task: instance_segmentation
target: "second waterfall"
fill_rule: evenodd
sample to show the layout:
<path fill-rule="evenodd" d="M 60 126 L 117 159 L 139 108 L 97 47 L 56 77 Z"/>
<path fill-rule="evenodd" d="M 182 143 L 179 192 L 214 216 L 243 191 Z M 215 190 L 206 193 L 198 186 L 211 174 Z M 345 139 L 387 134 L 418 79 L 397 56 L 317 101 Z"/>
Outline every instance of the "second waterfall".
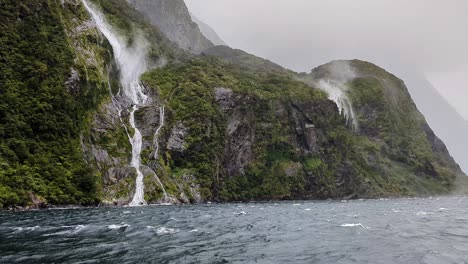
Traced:
<path fill-rule="evenodd" d="M 90 3 L 86 0 L 82 0 L 84 5 L 99 29 L 112 46 L 116 62 L 120 71 L 120 82 L 122 91 L 119 96 L 117 105 L 119 113 L 124 109 L 129 110 L 129 122 L 133 133 L 127 133 L 132 147 L 131 167 L 135 168 L 137 174 L 135 188 L 135 193 L 133 198 L 129 205 L 134 206 L 146 205 L 147 204 L 144 198 L 144 184 L 143 180 L 144 176 L 141 170 L 142 135 L 136 125 L 135 120 L 135 112 L 147 102 L 148 98 L 144 93 L 139 78 L 147 69 L 146 55 L 148 50 L 148 43 L 142 38 L 135 38 L 132 45 L 128 45 L 127 39 L 119 35 L 105 19 L 104 15 Z"/>

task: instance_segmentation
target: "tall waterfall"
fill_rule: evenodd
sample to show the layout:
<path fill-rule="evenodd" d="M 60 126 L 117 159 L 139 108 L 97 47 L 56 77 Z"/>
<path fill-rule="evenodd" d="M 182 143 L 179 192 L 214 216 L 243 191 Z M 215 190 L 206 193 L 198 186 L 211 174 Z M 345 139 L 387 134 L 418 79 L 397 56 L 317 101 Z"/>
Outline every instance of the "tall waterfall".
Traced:
<path fill-rule="evenodd" d="M 334 101 L 337 106 L 339 110 L 340 114 L 344 115 L 346 119 L 347 125 L 351 126 L 354 131 L 358 131 L 359 129 L 358 122 L 356 117 L 350 100 L 346 93 L 346 89 L 343 84 L 330 80 L 320 80 L 319 85 L 318 83 L 319 88 L 323 90 L 328 93 L 328 98 L 333 101 Z"/>
<path fill-rule="evenodd" d="M 135 123 L 135 113 L 139 107 L 145 104 L 148 98 L 143 92 L 143 88 L 140 83 L 139 77 L 147 70 L 146 56 L 148 48 L 147 42 L 142 40 L 136 40 L 133 46 L 129 46 L 126 38 L 119 36 L 106 21 L 104 15 L 86 0 L 82 0 L 84 5 L 99 29 L 109 42 L 113 49 L 116 61 L 120 70 L 120 81 L 122 89 L 121 98 L 122 102 L 120 107 L 129 108 L 129 122 L 134 132 L 132 136 L 127 132 L 132 148 L 132 153 L 131 166 L 136 169 L 137 174 L 135 195 L 129 205 L 134 206 L 146 205 L 147 204 L 144 198 L 144 189 L 143 174 L 140 169 L 141 165 L 142 136 Z M 118 109 L 120 114 L 122 109 Z"/>

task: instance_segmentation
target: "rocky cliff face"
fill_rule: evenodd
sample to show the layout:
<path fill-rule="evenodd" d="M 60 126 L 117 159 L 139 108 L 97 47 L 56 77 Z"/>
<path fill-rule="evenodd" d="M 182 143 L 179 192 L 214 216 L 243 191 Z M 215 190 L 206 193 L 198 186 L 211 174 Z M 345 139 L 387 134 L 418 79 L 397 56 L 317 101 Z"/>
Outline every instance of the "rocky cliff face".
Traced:
<path fill-rule="evenodd" d="M 154 25 L 172 41 L 176 43 L 181 48 L 196 54 L 200 53 L 204 50 L 213 46 L 213 43 L 202 34 L 197 24 L 193 22 L 189 12 L 183 0 L 126 0 L 132 5 Z"/>
<path fill-rule="evenodd" d="M 185 202 L 312 198 L 346 198 L 443 194 L 453 190 L 456 182 L 463 174 L 450 156 L 442 141 L 433 133 L 415 106 L 403 82 L 377 66 L 361 61 L 334 62 L 316 69 L 310 74 L 297 74 L 266 60 L 224 46 L 214 47 L 200 36 L 182 1 L 91 1 L 103 12 L 115 31 L 127 40 L 129 48 L 136 41 L 146 40 L 147 62 L 153 69 L 141 76 L 144 93 L 149 97 L 135 113 L 135 126 L 142 134 L 141 171 L 144 177 L 145 200 L 151 203 L 166 202 Z M 120 69 L 116 64 L 111 46 L 78 0 L 51 1 L 41 0 L 19 5 L 13 0 L 2 3 L 0 53 L 5 60 L 0 62 L 0 172 L 0 205 L 36 205 L 76 203 L 83 204 L 127 204 L 133 196 L 137 171 L 131 165 L 132 147 L 128 139 L 136 133 L 129 125 L 132 105 L 121 96 Z M 360 129 L 354 129 L 320 85 L 323 79 L 340 84 L 352 105 Z M 179 48 L 198 53 L 208 47 L 202 56 L 195 56 Z"/>

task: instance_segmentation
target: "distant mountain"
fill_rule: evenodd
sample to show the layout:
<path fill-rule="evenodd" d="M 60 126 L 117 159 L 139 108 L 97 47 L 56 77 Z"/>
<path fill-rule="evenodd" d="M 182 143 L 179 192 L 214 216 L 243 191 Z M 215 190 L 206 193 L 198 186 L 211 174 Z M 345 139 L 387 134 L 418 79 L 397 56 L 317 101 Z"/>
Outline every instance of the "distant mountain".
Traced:
<path fill-rule="evenodd" d="M 191 12 L 190 14 L 192 19 L 199 27 L 203 35 L 208 39 L 215 45 L 227 45 L 219 36 L 214 29 L 207 24 L 200 20 L 194 15 Z"/>

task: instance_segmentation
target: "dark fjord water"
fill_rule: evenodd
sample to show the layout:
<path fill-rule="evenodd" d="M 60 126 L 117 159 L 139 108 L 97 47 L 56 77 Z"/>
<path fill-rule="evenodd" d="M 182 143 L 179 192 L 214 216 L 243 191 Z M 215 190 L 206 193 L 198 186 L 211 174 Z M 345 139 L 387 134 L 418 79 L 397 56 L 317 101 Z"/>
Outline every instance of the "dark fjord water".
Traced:
<path fill-rule="evenodd" d="M 0 212 L 0 263 L 220 263 L 468 263 L 468 198 L 451 198 L 376 200 L 338 202 L 295 202 L 180 206 L 151 206 L 136 208 L 107 208 L 18 212 Z"/>

